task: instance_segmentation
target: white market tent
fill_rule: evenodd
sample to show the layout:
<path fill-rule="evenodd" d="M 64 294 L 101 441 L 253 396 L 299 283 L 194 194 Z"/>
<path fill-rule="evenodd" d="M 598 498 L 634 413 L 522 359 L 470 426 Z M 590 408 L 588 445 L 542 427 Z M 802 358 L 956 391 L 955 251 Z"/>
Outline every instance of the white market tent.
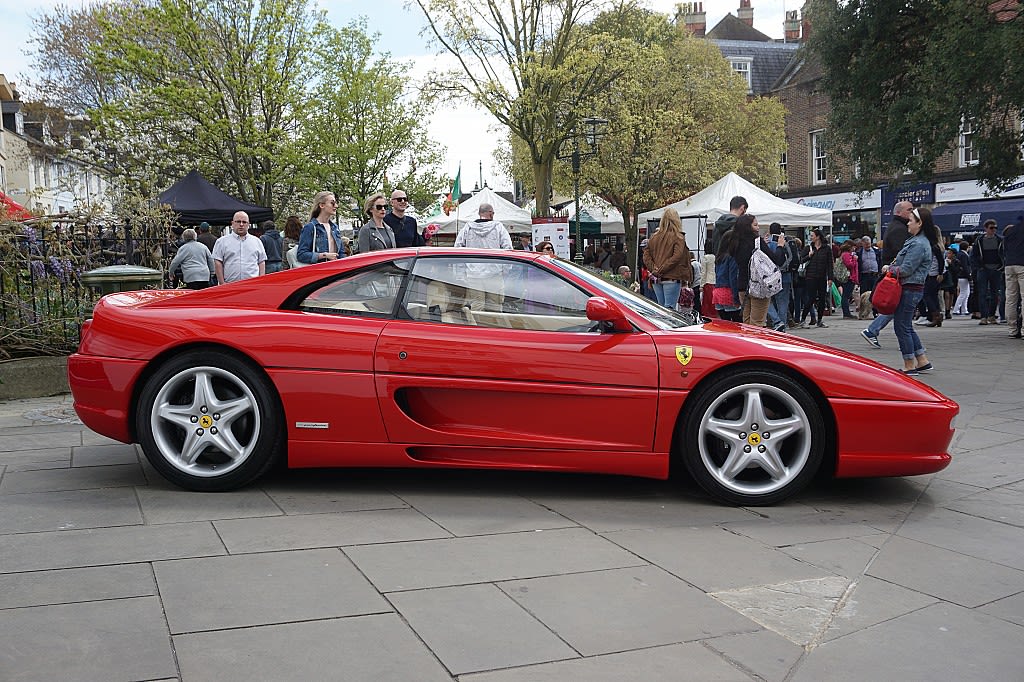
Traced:
<path fill-rule="evenodd" d="M 435 224 L 439 226 L 438 234 L 455 234 L 465 225 L 480 218 L 478 210 L 481 203 L 490 203 L 494 209 L 494 219 L 500 222 L 511 232 L 520 230 L 529 232 L 532 228 L 532 222 L 530 210 L 519 207 L 500 196 L 489 187 L 485 187 L 464 201 L 448 215 L 440 214 L 419 219 L 420 225 Z"/>
<path fill-rule="evenodd" d="M 581 223 L 595 222 L 600 224 L 600 234 L 605 235 L 621 235 L 626 233 L 622 214 L 610 204 L 599 197 L 588 193 L 580 197 L 580 204 L 582 211 L 580 218 Z M 569 225 L 574 226 L 577 210 L 575 202 L 565 207 L 568 211 Z"/>
<path fill-rule="evenodd" d="M 683 200 L 658 209 L 639 214 L 639 220 L 642 225 L 649 219 L 660 219 L 666 207 L 672 207 L 682 216 L 706 215 L 709 227 L 720 216 L 729 212 L 729 203 L 733 196 L 742 196 L 748 201 L 748 212 L 756 216 L 760 225 L 765 227 L 774 221 L 786 226 L 827 227 L 832 226 L 832 210 L 810 207 L 777 197 L 761 189 L 734 173 L 730 172 L 712 185 Z"/>

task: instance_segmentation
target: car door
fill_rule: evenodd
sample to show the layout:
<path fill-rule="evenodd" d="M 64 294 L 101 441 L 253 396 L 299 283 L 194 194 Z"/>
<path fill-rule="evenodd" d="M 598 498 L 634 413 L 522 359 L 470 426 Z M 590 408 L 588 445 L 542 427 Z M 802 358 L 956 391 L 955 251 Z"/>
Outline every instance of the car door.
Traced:
<path fill-rule="evenodd" d="M 491 452 L 497 463 L 515 447 L 533 451 L 586 450 L 600 458 L 602 452 L 652 451 L 658 396 L 658 365 L 653 340 L 644 332 L 611 333 L 591 330 L 595 325 L 586 318 L 587 292 L 547 268 L 529 261 L 488 257 L 433 256 L 416 260 L 403 304 L 409 319 L 392 320 L 382 331 L 375 352 L 375 375 L 385 428 L 392 442 L 467 448 L 478 466 L 487 456 L 480 448 L 505 449 Z M 459 456 L 446 450 L 446 459 Z"/>

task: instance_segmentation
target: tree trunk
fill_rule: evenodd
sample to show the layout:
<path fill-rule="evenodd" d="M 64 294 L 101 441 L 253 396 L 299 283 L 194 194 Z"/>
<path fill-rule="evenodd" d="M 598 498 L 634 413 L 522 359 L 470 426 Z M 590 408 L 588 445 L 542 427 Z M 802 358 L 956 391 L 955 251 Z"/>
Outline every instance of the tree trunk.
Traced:
<path fill-rule="evenodd" d="M 534 161 L 533 166 L 534 181 L 536 189 L 535 193 L 536 209 L 536 216 L 541 217 L 547 217 L 550 212 L 551 182 L 552 164 L 551 159 L 539 161 Z"/>

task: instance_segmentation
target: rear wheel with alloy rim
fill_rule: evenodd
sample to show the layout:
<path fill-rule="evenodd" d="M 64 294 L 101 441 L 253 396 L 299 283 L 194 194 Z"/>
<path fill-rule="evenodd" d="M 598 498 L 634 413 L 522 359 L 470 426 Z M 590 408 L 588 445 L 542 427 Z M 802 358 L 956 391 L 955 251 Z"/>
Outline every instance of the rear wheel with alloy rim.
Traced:
<path fill-rule="evenodd" d="M 199 491 L 224 491 L 245 485 L 267 471 L 282 448 L 281 425 L 276 407 L 278 402 L 268 379 L 260 370 L 227 353 L 191 351 L 174 358 L 158 369 L 148 380 L 140 396 L 136 416 L 139 439 L 146 457 L 159 472 L 172 482 L 187 489 Z"/>
<path fill-rule="evenodd" d="M 688 401 L 682 442 L 678 444 L 686 468 L 702 488 L 712 496 L 734 504 L 752 506 L 772 504 L 791 496 L 806 487 L 821 466 L 825 445 L 824 420 L 818 403 L 802 385 L 779 371 L 766 370 L 739 370 L 721 375 Z"/>

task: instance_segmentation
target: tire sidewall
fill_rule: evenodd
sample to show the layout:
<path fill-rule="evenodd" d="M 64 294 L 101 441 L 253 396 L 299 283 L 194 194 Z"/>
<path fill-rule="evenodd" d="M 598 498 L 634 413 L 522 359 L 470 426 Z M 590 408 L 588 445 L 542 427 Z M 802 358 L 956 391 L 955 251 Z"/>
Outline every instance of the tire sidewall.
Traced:
<path fill-rule="evenodd" d="M 192 491 L 228 491 L 244 486 L 263 474 L 273 463 L 280 448 L 281 434 L 279 411 L 273 407 L 278 404 L 272 386 L 261 369 L 229 354 L 216 351 L 190 351 L 171 358 L 147 379 L 139 395 L 136 416 L 136 426 L 139 442 L 147 459 L 160 474 L 176 485 Z M 182 371 L 199 367 L 211 367 L 227 372 L 250 390 L 255 398 L 260 424 L 255 447 L 243 463 L 221 476 L 202 477 L 188 474 L 166 460 L 157 445 L 151 429 L 151 420 L 155 399 L 166 383 Z"/>
<path fill-rule="evenodd" d="M 677 441 L 678 453 L 687 470 L 699 486 L 714 498 L 739 506 L 761 506 L 775 504 L 800 492 L 814 479 L 823 462 L 826 440 L 825 423 L 821 407 L 811 394 L 800 383 L 780 372 L 767 369 L 735 370 L 717 378 L 700 390 L 685 407 L 684 426 Z M 705 415 L 719 396 L 737 387 L 752 384 L 766 384 L 783 391 L 796 400 L 807 415 L 811 442 L 807 459 L 801 471 L 788 483 L 778 490 L 763 494 L 742 493 L 725 487 L 707 469 L 699 451 L 700 425 Z"/>

